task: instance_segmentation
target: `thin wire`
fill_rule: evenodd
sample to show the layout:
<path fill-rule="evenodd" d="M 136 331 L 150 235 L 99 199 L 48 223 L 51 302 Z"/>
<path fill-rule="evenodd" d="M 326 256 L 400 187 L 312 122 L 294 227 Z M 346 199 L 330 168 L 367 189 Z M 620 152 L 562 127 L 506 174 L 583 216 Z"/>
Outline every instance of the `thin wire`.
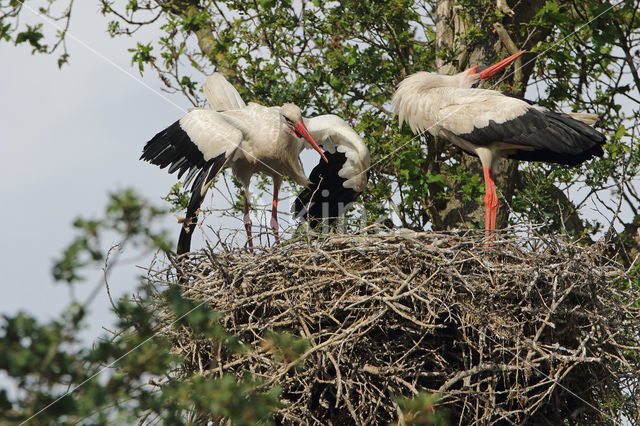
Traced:
<path fill-rule="evenodd" d="M 73 35 L 70 31 L 66 31 L 65 35 L 77 42 L 94 54 L 125 74 L 133 80 L 138 82 L 158 96 L 160 97 L 186 114 L 188 111 L 155 89 L 150 86 L 141 79 L 130 73 L 104 55 L 100 53 L 86 43 Z M 226 135 L 222 135 L 223 139 L 244 153 L 246 157 L 253 159 L 283 178 L 284 180 L 287 177 L 267 164 L 251 153 L 243 149 L 241 145 L 242 141 L 238 143 L 229 139 Z M 19 3 L 28 10 L 38 17 L 43 19 L 44 21 L 58 30 L 63 32 L 63 28 L 54 21 L 50 19 L 46 16 L 38 13 L 36 10 L 25 4 L 23 0 L 18 0 Z M 232 152 L 228 152 L 227 159 L 231 156 Z"/>
<path fill-rule="evenodd" d="M 18 425 L 22 426 L 38 415 L 43 412 L 66 396 L 74 392 L 82 386 L 108 369 L 112 368 L 115 364 L 146 343 L 160 334 L 162 328 L 170 327 L 195 310 L 199 308 L 207 302 L 207 300 L 203 300 L 203 301 L 168 325 L 164 327 L 162 327 L 151 336 L 140 343 L 128 351 L 117 359 L 94 374 L 72 389 L 68 391 L 46 406 Z"/>
<path fill-rule="evenodd" d="M 143 81 L 128 72 L 105 56 L 101 54 L 68 31 L 66 33 L 69 37 L 78 42 L 92 52 L 128 76 L 141 84 L 168 102 L 180 109 L 186 113 L 187 111 L 165 96 L 154 89 Z M 443 117 L 428 128 L 422 130 L 412 138 L 387 155 L 376 161 L 367 168 L 357 174 L 357 176 L 367 172 L 375 166 L 390 157 L 396 154 L 407 145 L 422 136 L 429 130 L 456 112 L 452 112 Z M 574 31 L 552 45 L 534 58 L 524 63 L 527 65 L 533 62 L 538 58 L 545 55 L 546 53 L 577 33 L 592 22 L 599 18 L 617 5 L 622 4 L 625 0 L 612 5 Z M 245 154 L 259 162 L 280 176 L 286 179 L 286 176 L 271 167 L 250 153 L 246 152 L 238 143 L 235 149 L 239 149 Z M 24 4 L 23 0 L 18 0 L 21 4 L 37 16 L 42 18 L 46 22 L 62 31 L 62 27 L 58 25 L 47 17 L 39 14 L 29 6 Z M 514 74 L 513 70 L 490 87 L 496 87 L 506 79 Z M 230 143 L 234 144 L 234 142 L 225 137 Z"/>
<path fill-rule="evenodd" d="M 80 44 L 88 50 L 114 67 L 129 77 L 157 95 L 159 96 L 167 102 L 183 112 L 188 112 L 184 108 L 176 103 L 166 96 L 159 92 L 155 89 L 136 76 L 130 73 L 122 67 L 104 55 L 99 52 L 83 41 L 68 31 L 65 32 L 65 37 L 67 36 Z M 41 14 L 28 5 L 24 3 L 24 0 L 17 0 L 21 5 L 38 17 L 44 20 L 44 21 L 61 32 L 64 28 L 45 15 Z"/>
<path fill-rule="evenodd" d="M 99 375 L 107 369 L 112 367 L 118 362 L 159 334 L 159 330 L 148 338 L 96 373 L 40 410 L 24 421 L 20 425 L 24 424 L 49 408 L 63 398 L 74 392 L 86 383 Z M 135 76 L 129 73 L 121 67 L 67 31 L 66 35 L 79 43 L 96 55 L 104 60 L 170 103 L 185 112 L 184 109 L 151 87 Z M 543 55 L 556 46 L 568 38 L 574 35 L 583 28 L 625 0 L 621 0 L 620 2 L 610 6 L 598 15 L 559 41 L 525 64 L 526 65 Z M 433 126 L 428 129 L 425 129 L 407 142 L 366 169 L 362 173 L 366 172 L 377 164 L 391 156 L 396 154 L 402 148 L 422 135 Z M 534 369 L 546 377 L 596 410 L 615 421 L 614 419 L 590 404 L 579 396 L 571 391 L 549 376 L 532 365 Z M 61 28 L 57 24 L 46 17 L 39 14 L 29 6 L 25 5 L 22 0 L 18 0 L 21 4 L 37 16 L 42 18 L 46 22 L 60 30 Z M 202 302 L 169 325 L 174 324 L 196 309 L 203 305 L 207 301 Z M 494 87 L 513 74 L 513 71 L 504 77 L 493 86 Z M 498 342 L 493 341 L 507 351 L 511 352 Z M 433 124 L 436 125 L 451 114 L 450 114 Z M 246 153 L 239 145 L 236 147 Z M 273 171 L 282 176 L 282 174 L 275 170 Z"/>

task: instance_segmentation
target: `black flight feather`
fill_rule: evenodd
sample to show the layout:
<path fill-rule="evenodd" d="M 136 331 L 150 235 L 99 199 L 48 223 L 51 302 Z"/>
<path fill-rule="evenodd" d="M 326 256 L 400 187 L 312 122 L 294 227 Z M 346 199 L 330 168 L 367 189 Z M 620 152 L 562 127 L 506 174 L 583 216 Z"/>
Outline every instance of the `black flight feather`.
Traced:
<path fill-rule="evenodd" d="M 170 174 L 178 170 L 180 175 L 190 168 L 195 167 L 202 168 L 206 162 L 202 153 L 198 148 L 196 144 L 192 142 L 188 135 L 180 125 L 180 121 L 176 121 L 172 125 L 158 133 L 149 141 L 148 141 L 143 149 L 143 153 L 140 159 L 147 161 L 162 168 L 172 165 L 170 169 Z"/>
<path fill-rule="evenodd" d="M 222 168 L 226 162 L 226 157 L 224 153 L 211 159 L 205 165 L 200 171 L 196 177 L 191 188 L 191 197 L 188 204 L 185 220 L 182 227 L 177 246 L 177 254 L 182 254 L 190 251 L 191 238 L 197 223 L 197 211 L 200 207 L 204 198 L 202 192 L 202 188 L 207 186 L 215 177 Z"/>
<path fill-rule="evenodd" d="M 509 144 L 531 147 L 531 150 L 523 149 L 516 149 L 507 153 L 506 158 L 530 161 L 538 161 L 568 165 L 577 165 L 595 156 L 603 156 L 602 146 L 605 142 L 604 135 L 591 127 L 565 114 L 555 112 L 539 107 L 531 107 L 525 113 L 503 123 L 492 121 L 486 126 L 458 136 L 479 146 L 486 146 L 494 142 L 505 142 Z"/>
<path fill-rule="evenodd" d="M 177 253 L 181 254 L 190 251 L 191 238 L 197 222 L 197 211 L 201 206 L 203 199 L 202 188 L 206 187 L 222 168 L 226 162 L 226 157 L 225 153 L 206 161 L 202 153 L 180 125 L 180 121 L 177 121 L 170 126 L 158 133 L 145 145 L 141 159 L 163 168 L 170 166 L 167 172 L 172 173 L 178 171 L 178 179 L 186 172 L 188 172 L 185 182 L 186 186 L 194 178 L 191 188 L 191 197 L 188 204 L 186 216 L 180 235 L 177 247 Z"/>
<path fill-rule="evenodd" d="M 341 177 L 337 174 L 347 160 L 345 154 L 336 151 L 334 154 L 324 151 L 328 163 L 321 159 L 319 163 L 312 171 L 309 177 L 310 183 L 296 198 L 294 206 L 294 218 L 308 220 L 311 227 L 315 228 L 324 219 L 329 224 L 333 223 L 337 218 L 344 214 L 360 193 L 350 188 L 342 186 L 347 179 Z"/>

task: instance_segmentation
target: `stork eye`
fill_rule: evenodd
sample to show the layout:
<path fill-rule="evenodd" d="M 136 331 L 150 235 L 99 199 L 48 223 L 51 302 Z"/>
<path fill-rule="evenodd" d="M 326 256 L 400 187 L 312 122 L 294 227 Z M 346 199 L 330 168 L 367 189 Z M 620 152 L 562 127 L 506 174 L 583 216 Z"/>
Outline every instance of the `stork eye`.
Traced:
<path fill-rule="evenodd" d="M 283 116 L 286 122 L 290 124 L 293 124 L 293 120 L 292 120 L 288 117 L 287 116 Z"/>

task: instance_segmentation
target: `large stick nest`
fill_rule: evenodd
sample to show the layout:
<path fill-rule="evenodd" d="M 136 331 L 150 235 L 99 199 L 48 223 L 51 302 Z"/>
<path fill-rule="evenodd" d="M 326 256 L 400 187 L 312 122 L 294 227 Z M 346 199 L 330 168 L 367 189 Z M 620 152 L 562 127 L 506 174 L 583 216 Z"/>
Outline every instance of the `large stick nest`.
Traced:
<path fill-rule="evenodd" d="M 240 377 L 249 371 L 267 386 L 281 386 L 284 406 L 275 416 L 278 423 L 364 424 L 404 421 L 396 400 L 422 390 L 441 394 L 440 406 L 455 424 L 512 424 L 615 423 L 622 412 L 637 413 L 640 326 L 639 297 L 626 273 L 603 255 L 602 247 L 583 248 L 571 243 L 545 240 L 529 235 L 485 247 L 478 236 L 449 233 L 410 233 L 343 236 L 279 246 L 254 255 L 237 250 L 218 252 L 207 250 L 174 261 L 171 266 L 150 272 L 151 283 L 180 284 L 188 297 L 209 302 L 213 309 L 223 313 L 222 325 L 253 349 L 241 354 L 225 351 L 218 342 L 194 339 L 188 329 L 172 329 L 167 332 L 178 350 L 190 363 L 187 368 L 212 376 L 232 373 Z M 265 342 L 269 331 L 285 332 L 308 339 L 310 346 L 297 363 L 274 355 Z"/>

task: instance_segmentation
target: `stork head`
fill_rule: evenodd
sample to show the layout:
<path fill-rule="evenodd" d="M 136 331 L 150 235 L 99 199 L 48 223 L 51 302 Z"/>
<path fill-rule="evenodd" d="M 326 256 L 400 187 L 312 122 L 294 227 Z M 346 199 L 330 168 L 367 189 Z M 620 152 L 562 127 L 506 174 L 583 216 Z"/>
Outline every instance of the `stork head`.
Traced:
<path fill-rule="evenodd" d="M 294 104 L 286 103 L 280 108 L 280 117 L 283 128 L 289 133 L 299 138 L 304 138 L 321 156 L 328 164 L 328 161 L 322 150 L 314 140 L 312 136 L 309 133 L 303 122 L 302 115 L 299 107 Z"/>
<path fill-rule="evenodd" d="M 472 84 L 476 84 L 480 80 L 486 80 L 494 76 L 527 51 L 523 50 L 511 56 L 490 66 L 477 65 L 459 74 L 472 82 Z"/>

